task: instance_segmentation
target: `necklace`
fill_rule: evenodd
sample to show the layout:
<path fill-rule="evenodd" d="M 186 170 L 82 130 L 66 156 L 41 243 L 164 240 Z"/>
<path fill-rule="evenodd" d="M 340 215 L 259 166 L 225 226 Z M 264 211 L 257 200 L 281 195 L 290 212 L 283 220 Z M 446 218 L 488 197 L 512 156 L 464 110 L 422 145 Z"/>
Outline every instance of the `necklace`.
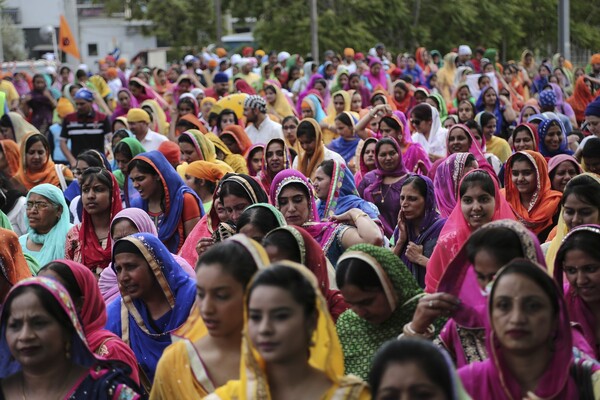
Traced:
<path fill-rule="evenodd" d="M 388 186 L 387 191 L 384 192 L 384 185 L 382 182 L 381 187 L 381 191 L 382 197 L 381 204 L 384 204 L 385 202 L 385 198 L 387 194 L 388 194 L 390 189 L 392 185 L 390 185 Z"/>

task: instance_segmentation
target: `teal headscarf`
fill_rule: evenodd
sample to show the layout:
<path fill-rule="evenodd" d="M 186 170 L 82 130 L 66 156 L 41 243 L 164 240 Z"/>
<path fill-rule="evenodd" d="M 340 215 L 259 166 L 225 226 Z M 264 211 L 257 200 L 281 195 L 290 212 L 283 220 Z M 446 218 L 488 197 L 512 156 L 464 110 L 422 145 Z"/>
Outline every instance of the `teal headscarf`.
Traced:
<path fill-rule="evenodd" d="M 4 212 L 0 211 L 0 228 L 7 229 L 13 231 L 13 228 L 8 217 L 7 216 Z"/>
<path fill-rule="evenodd" d="M 37 233 L 33 229 L 29 227 L 29 220 L 26 215 L 25 220 L 27 227 L 27 233 L 18 238 L 25 255 L 28 254 L 34 258 L 41 267 L 52 260 L 64 258 L 65 252 L 66 236 L 72 226 L 69 215 L 69 209 L 67 205 L 62 191 L 52 184 L 41 184 L 32 188 L 27 195 L 27 202 L 31 194 L 37 194 L 45 197 L 54 205 L 63 209 L 60 217 L 56 223 L 48 233 L 44 234 Z M 43 245 L 40 251 L 36 251 L 28 250 L 26 245 L 28 237 L 35 243 Z"/>

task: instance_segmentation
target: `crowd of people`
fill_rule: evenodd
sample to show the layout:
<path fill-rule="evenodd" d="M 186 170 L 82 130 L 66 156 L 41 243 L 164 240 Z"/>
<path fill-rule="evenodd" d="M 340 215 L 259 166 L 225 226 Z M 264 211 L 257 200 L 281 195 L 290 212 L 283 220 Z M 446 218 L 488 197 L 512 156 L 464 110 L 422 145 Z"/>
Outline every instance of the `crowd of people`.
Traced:
<path fill-rule="evenodd" d="M 600 54 L 593 54 L 588 65 L 577 67 L 559 53 L 547 59 L 525 49 L 520 60 L 501 63 L 496 50 L 461 45 L 444 55 L 424 48 L 394 57 L 379 43 L 363 54 L 347 47 L 340 53 L 326 50 L 322 64 L 302 55 L 248 48 L 230 56 L 222 47 L 204 51 L 163 68 L 108 55 L 95 67 L 49 66 L 42 71 L 0 71 L 0 398 L 149 399 L 600 399 L 600 95 Z"/>

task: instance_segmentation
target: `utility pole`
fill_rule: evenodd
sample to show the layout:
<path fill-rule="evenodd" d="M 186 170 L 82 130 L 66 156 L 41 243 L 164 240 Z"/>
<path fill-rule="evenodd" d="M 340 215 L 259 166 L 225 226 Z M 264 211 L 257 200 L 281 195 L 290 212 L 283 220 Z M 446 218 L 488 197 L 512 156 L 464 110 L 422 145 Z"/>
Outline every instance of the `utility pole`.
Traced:
<path fill-rule="evenodd" d="M 317 0 L 310 0 L 310 8 L 311 30 L 311 53 L 315 63 L 319 66 L 319 56 L 318 33 L 318 27 L 317 4 Z"/>
<path fill-rule="evenodd" d="M 558 8 L 559 26 L 559 51 L 567 60 L 571 59 L 570 36 L 570 0 L 559 0 Z"/>
<path fill-rule="evenodd" d="M 215 5 L 216 27 L 216 44 L 220 46 L 222 45 L 222 13 L 221 0 L 215 0 Z"/>

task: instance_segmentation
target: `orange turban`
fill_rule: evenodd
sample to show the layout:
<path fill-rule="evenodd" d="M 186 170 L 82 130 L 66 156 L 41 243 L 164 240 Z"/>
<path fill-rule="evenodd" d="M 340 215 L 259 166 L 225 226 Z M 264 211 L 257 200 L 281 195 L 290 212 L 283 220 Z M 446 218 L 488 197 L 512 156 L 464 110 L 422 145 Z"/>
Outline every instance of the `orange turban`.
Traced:
<path fill-rule="evenodd" d="M 108 68 L 106 73 L 108 78 L 112 80 L 112 79 L 116 79 L 118 76 L 118 72 L 116 68 L 112 67 L 111 67 L 109 68 Z"/>
<path fill-rule="evenodd" d="M 600 64 L 600 53 L 595 53 L 591 58 L 591 64 Z"/>
<path fill-rule="evenodd" d="M 221 58 L 225 57 L 227 55 L 227 51 L 223 48 L 220 47 L 215 50 L 215 51 L 218 57 Z"/>
<path fill-rule="evenodd" d="M 171 141 L 164 141 L 158 146 L 158 151 L 163 154 L 169 163 L 173 165 L 173 164 L 177 165 L 180 161 L 181 154 L 179 145 Z"/>
<path fill-rule="evenodd" d="M 350 48 L 345 48 L 343 53 L 344 55 L 345 56 L 354 57 L 355 53 L 354 49 Z"/>
<path fill-rule="evenodd" d="M 189 164 L 188 165 L 185 171 L 185 174 L 200 179 L 205 179 L 212 182 L 216 182 L 220 180 L 226 174 L 233 171 L 226 165 L 220 164 L 199 160 L 201 161 L 195 161 Z"/>
<path fill-rule="evenodd" d="M 215 68 L 219 65 L 218 64 L 217 60 L 211 59 L 208 62 L 208 67 L 211 68 Z"/>

